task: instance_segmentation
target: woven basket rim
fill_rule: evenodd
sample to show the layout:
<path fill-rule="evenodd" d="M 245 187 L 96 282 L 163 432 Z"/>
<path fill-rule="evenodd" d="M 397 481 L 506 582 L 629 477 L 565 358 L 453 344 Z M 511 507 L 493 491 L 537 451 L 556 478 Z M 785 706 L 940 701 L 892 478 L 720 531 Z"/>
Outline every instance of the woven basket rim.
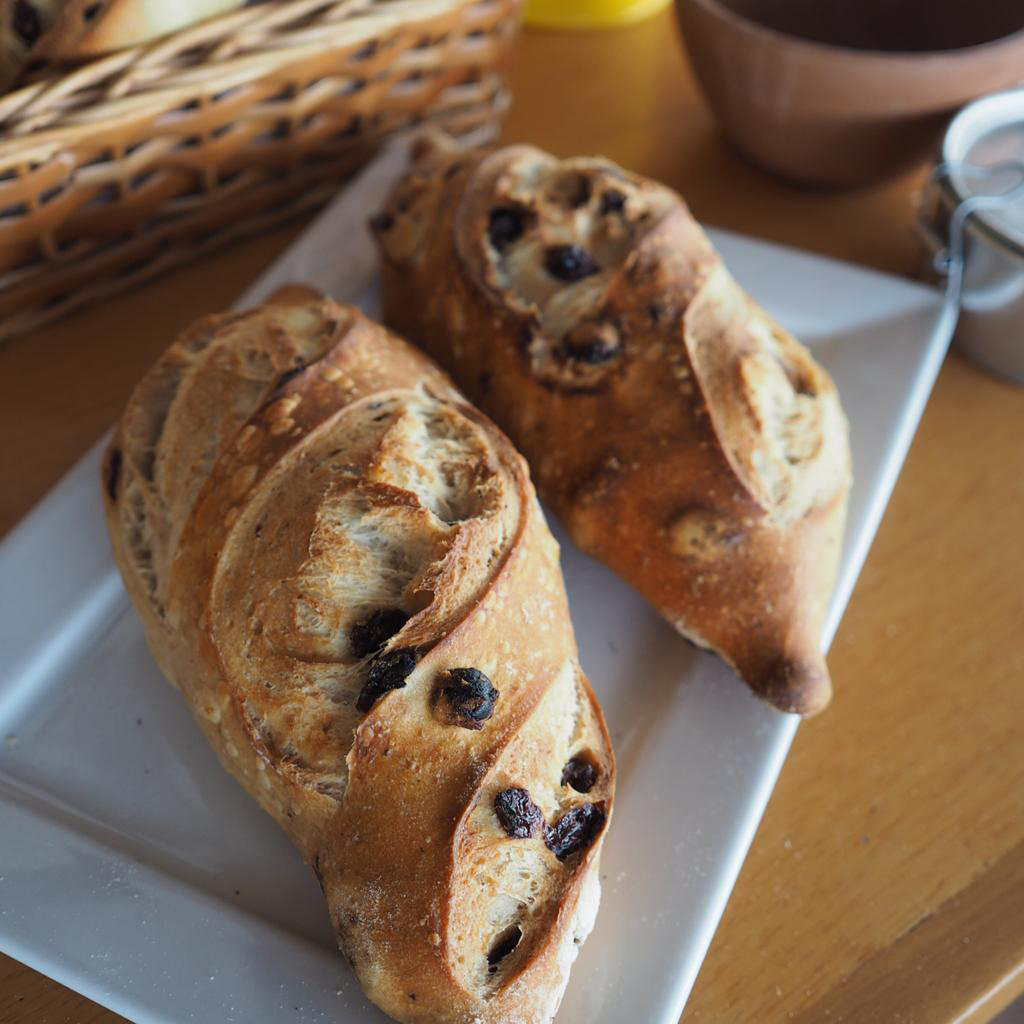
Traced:
<path fill-rule="evenodd" d="M 272 6 L 239 9 L 144 45 L 68 68 L 41 70 L 42 78 L 0 101 L 0 340 L 63 315 L 84 303 L 131 286 L 165 269 L 317 205 L 362 165 L 387 137 L 437 124 L 460 139 L 493 130 L 509 102 L 501 71 L 519 22 L 523 0 L 280 0 Z"/>
<path fill-rule="evenodd" d="M 306 25 L 287 33 L 277 27 L 331 5 L 327 0 L 291 0 L 286 4 L 247 7 L 207 20 L 182 32 L 99 58 L 74 69 L 66 69 L 0 97 L 0 138 L 0 161 L 47 159 L 57 147 L 71 145 L 78 134 L 87 135 L 100 123 L 122 117 L 141 116 L 151 110 L 174 108 L 176 94 L 186 103 L 199 92 L 214 94 L 249 84 L 280 69 L 331 48 L 357 44 L 398 28 L 408 30 L 455 9 L 487 5 L 479 0 L 341 0 L 339 18 L 315 23 L 316 42 L 311 41 Z M 114 75 L 149 66 L 155 59 L 220 39 L 244 39 L 250 34 L 254 41 L 273 39 L 273 48 L 245 51 L 212 64 L 185 68 L 172 82 L 146 81 L 138 91 L 68 108 L 67 115 L 38 128 L 31 127 L 32 113 L 50 110 L 52 100 L 85 92 L 89 86 Z M 266 29 L 274 29 L 273 37 L 266 35 Z"/>

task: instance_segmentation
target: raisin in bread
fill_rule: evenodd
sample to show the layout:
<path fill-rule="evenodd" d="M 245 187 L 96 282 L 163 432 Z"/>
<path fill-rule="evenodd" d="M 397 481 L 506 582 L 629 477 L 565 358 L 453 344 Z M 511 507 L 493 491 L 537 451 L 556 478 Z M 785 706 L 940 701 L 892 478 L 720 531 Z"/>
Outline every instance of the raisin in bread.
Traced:
<path fill-rule="evenodd" d="M 289 834 L 319 878 L 340 944 L 370 997 L 399 1021 L 498 1024 L 549 1022 L 559 1003 L 578 944 L 592 928 L 598 897 L 597 861 L 613 798 L 614 762 L 601 711 L 579 665 L 555 543 L 543 519 L 522 459 L 493 424 L 471 407 L 424 356 L 352 308 L 293 290 L 255 311 L 207 318 L 184 333 L 138 384 L 104 461 L 104 489 L 114 554 L 159 664 L 185 698 L 223 763 Z"/>
<path fill-rule="evenodd" d="M 420 144 L 411 169 L 372 224 L 381 250 L 386 320 L 446 366 L 466 393 L 497 421 L 526 456 L 541 495 L 561 515 L 576 542 L 635 584 L 685 637 L 717 652 L 762 696 L 780 708 L 810 714 L 827 705 L 832 688 L 821 648 L 822 627 L 838 564 L 850 479 L 848 429 L 833 382 L 809 353 L 740 289 L 677 193 L 601 159 L 558 160 L 534 148 L 518 146 L 466 156 L 436 137 Z"/>

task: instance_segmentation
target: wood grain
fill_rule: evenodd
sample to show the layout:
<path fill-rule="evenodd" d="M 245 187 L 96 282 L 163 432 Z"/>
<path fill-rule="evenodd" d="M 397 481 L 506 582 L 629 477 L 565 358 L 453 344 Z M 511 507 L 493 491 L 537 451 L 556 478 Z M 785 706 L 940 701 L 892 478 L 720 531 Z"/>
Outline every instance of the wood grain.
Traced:
<path fill-rule="evenodd" d="M 1024 392 L 987 376 L 954 355 L 948 359 L 830 657 L 837 693 L 834 707 L 802 728 L 684 1016 L 684 1022 L 981 1024 L 1024 988 L 1024 512 Z M 505 135 L 566 153 L 599 151 L 681 189 L 701 220 L 899 273 L 913 274 L 921 257 L 911 228 L 923 170 L 882 185 L 850 192 L 806 191 L 775 181 L 740 160 L 717 133 L 681 55 L 668 13 L 628 29 L 590 34 L 527 33 L 512 72 L 516 101 Z M 0 349 L 0 531 L 9 528 L 116 417 L 135 379 L 180 326 L 202 312 L 227 306 L 294 235 L 286 230 L 258 240 Z M 106 1024 L 120 1019 L 12 961 L 0 959 L 0 1021 L 4 1024 Z"/>
<path fill-rule="evenodd" d="M 1024 393 L 984 375 L 953 355 L 946 362 L 889 509 L 836 639 L 831 662 L 837 692 L 833 708 L 801 729 L 685 1016 L 685 1021 L 879 1021 L 924 1024 L 970 1020 L 968 1009 L 981 998 L 986 1014 L 999 1009 L 998 986 L 1008 978 L 1003 998 L 1024 989 L 1024 977 L 1012 974 L 1024 961 L 1024 886 L 1011 884 L 1024 868 L 1024 756 L 1020 739 L 1024 694 L 1024 591 L 1018 579 L 1024 551 L 1020 533 L 1024 503 L 1024 449 L 1011 426 L 1024 417 Z M 952 944 L 958 954 L 950 969 L 944 951 Z"/>

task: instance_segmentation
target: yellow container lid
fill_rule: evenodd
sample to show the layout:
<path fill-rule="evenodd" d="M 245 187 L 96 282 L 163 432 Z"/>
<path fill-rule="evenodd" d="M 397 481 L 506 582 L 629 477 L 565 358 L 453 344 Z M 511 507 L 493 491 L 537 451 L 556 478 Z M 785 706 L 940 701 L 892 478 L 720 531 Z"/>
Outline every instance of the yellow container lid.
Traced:
<path fill-rule="evenodd" d="M 668 6 L 671 0 L 528 0 L 525 17 L 528 24 L 543 27 L 584 29 L 616 26 L 640 20 Z"/>

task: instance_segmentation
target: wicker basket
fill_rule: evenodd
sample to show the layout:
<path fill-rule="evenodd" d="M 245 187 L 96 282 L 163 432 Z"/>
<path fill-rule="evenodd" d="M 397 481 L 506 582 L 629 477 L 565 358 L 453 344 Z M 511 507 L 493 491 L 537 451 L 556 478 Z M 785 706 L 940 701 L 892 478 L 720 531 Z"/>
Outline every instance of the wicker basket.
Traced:
<path fill-rule="evenodd" d="M 292 0 L 238 10 L 157 42 L 99 59 L 0 97 L 0 338 L 10 337 L 226 243 L 318 206 L 372 156 L 383 137 L 429 118 L 460 137 L 492 131 L 505 104 L 500 64 L 518 25 L 520 0 Z"/>

